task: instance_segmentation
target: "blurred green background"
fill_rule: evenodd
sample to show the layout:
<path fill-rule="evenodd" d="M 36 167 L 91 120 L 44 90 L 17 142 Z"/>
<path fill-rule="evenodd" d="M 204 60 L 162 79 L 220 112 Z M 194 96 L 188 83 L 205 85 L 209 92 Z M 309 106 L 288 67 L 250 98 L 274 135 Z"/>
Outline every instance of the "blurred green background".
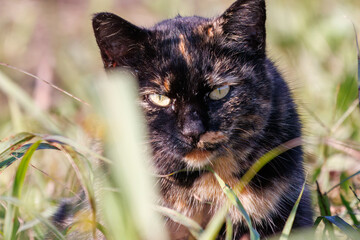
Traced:
<path fill-rule="evenodd" d="M 273 59 L 292 89 L 302 117 L 304 128 L 307 169 L 309 173 L 309 183 L 313 188 L 316 178 L 320 183 L 320 187 L 324 192 L 341 179 L 360 170 L 360 115 L 357 100 L 357 53 L 353 25 L 360 31 L 360 0 L 268 0 L 267 5 L 267 54 Z M 160 20 L 180 15 L 196 15 L 211 17 L 222 13 L 234 1 L 228 0 L 203 0 L 199 1 L 181 0 L 33 0 L 0 0 L 0 63 L 5 63 L 31 73 L 54 84 L 91 104 L 95 102 L 96 84 L 104 75 L 100 54 L 93 36 L 91 22 L 92 14 L 104 11 L 113 12 L 139 26 L 151 26 Z M 103 131 L 97 112 L 92 108 L 80 103 L 40 81 L 10 68 L 0 66 L 0 73 L 15 83 L 32 99 L 34 106 L 50 116 L 56 128 L 43 125 L 37 116 L 34 108 L 27 107 L 1 85 L 0 92 L 0 140 L 22 131 L 50 134 L 60 134 L 84 145 L 92 145 L 88 141 L 88 137 L 103 138 Z M 65 196 L 72 196 L 77 191 L 76 182 L 68 180 L 75 178 L 73 173 L 69 173 L 70 164 L 63 160 L 64 155 L 45 152 L 37 153 L 38 158 L 33 163 L 47 174 L 37 172 L 29 176 L 28 183 L 36 189 L 28 193 L 32 200 L 30 204 L 41 211 L 55 202 L 43 203 L 44 198 L 55 200 Z M 16 167 L 11 167 L 0 177 L 0 196 L 8 191 Z M 337 190 L 330 193 L 333 213 L 346 214 Z M 360 175 L 352 179 L 352 183 L 358 193 L 360 186 Z M 349 201 L 353 201 L 353 196 L 349 193 Z"/>

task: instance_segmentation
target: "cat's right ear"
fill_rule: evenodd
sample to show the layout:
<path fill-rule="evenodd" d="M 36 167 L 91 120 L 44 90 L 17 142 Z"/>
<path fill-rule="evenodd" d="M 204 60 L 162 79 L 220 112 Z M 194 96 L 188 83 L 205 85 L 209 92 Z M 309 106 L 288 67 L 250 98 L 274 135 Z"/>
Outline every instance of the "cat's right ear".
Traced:
<path fill-rule="evenodd" d="M 134 25 L 114 14 L 107 12 L 95 14 L 93 18 L 93 28 L 96 40 L 101 52 L 101 54 L 105 68 L 126 67 L 136 67 L 136 65 L 139 61 L 139 56 L 144 56 L 148 39 L 150 33 L 145 29 L 140 28 Z"/>

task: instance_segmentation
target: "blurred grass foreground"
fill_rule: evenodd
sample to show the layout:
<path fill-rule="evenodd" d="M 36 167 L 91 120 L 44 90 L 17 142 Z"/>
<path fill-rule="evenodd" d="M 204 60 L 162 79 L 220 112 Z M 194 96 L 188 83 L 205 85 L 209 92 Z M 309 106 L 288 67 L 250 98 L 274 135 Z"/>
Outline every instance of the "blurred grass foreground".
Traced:
<path fill-rule="evenodd" d="M 56 239 L 70 238 L 74 231 L 80 231 L 94 237 L 104 234 L 110 239 L 168 239 L 159 210 L 155 208 L 157 191 L 148 159 L 147 147 L 139 143 L 146 142 L 146 130 L 138 108 L 134 105 L 136 97 L 136 80 L 124 73 L 108 77 L 104 74 L 100 57 L 91 28 L 91 17 L 94 12 L 111 11 L 140 26 L 149 26 L 162 19 L 172 17 L 179 13 L 185 15 L 215 16 L 225 10 L 233 1 L 125 0 L 60 0 L 56 1 L 36 0 L 0 0 L 0 62 L 14 66 L 21 71 L 1 65 L 0 70 L 0 202 L 0 239 L 43 239 L 50 231 Z M 360 2 L 356 0 L 337 1 L 333 0 L 267 0 L 268 17 L 267 22 L 268 55 L 274 60 L 293 90 L 304 125 L 304 145 L 309 184 L 313 190 L 316 230 L 315 239 L 358 239 L 360 215 L 360 115 L 357 97 L 357 52 L 352 22 L 360 32 Z M 64 231 L 57 230 L 51 223 L 51 217 L 62 198 L 71 201 L 77 198 L 81 188 L 90 201 L 89 211 L 76 215 L 74 225 Z M 197 238 L 202 239 L 216 231 L 216 223 L 207 229 L 199 229 L 197 225 L 172 212 L 162 209 L 162 214 L 168 214 L 191 227 Z M 63 89 L 59 91 L 39 79 L 45 80 Z M 20 71 L 33 73 L 38 78 L 34 78 Z M 81 102 L 69 96 L 64 91 L 76 96 Z M 225 220 L 225 215 L 218 214 L 220 220 Z"/>

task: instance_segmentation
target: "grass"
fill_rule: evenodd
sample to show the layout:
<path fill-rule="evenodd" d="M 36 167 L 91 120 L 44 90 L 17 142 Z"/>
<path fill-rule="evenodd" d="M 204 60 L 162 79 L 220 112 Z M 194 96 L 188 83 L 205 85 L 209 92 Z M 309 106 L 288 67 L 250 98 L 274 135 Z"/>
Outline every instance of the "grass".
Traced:
<path fill-rule="evenodd" d="M 128 75 L 114 76 L 117 81 L 105 78 L 96 44 L 92 36 L 90 20 L 92 13 L 104 10 L 115 12 L 135 23 L 146 26 L 161 19 L 173 16 L 178 12 L 184 15 L 198 14 L 208 16 L 223 11 L 233 1 L 154 1 L 118 2 L 110 0 L 100 2 L 95 0 L 67 2 L 63 1 L 54 2 L 25 0 L 17 1 L 4 0 L 0 13 L 0 27 L 5 34 L 0 35 L 0 62 L 16 67 L 15 69 L 0 65 L 0 139 L 0 206 L 0 239 L 41 239 L 51 231 L 57 239 L 69 238 L 74 230 L 82 231 L 84 235 L 96 237 L 103 233 L 110 239 L 167 239 L 160 215 L 166 215 L 189 227 L 196 239 L 213 239 L 217 234 L 221 225 L 225 222 L 228 229 L 232 230 L 231 220 L 226 216 L 226 208 L 219 212 L 205 229 L 180 214 L 164 208 L 154 208 L 157 190 L 154 186 L 146 154 L 139 145 L 145 131 L 140 114 L 132 104 L 136 87 Z M 359 64 L 352 21 L 356 28 L 360 29 L 360 3 L 356 1 L 321 0 L 317 1 L 273 0 L 268 2 L 268 51 L 292 87 L 304 125 L 304 137 L 302 141 L 306 154 L 308 182 L 313 191 L 315 215 L 315 239 L 359 239 L 360 187 L 360 118 L 357 81 Z M 85 189 L 85 193 L 92 203 L 87 211 L 75 216 L 76 223 L 70 228 L 58 232 L 49 219 L 62 198 L 74 199 L 80 188 Z M 226 183 L 219 179 L 232 203 L 241 210 L 241 204 Z M 296 238 L 289 222 L 279 239 Z M 263 161 L 269 161 L 284 148 L 280 147 L 263 156 Z M 110 174 L 105 174 L 97 162 L 108 165 Z M 257 171 L 262 166 L 261 161 L 252 167 Z M 243 185 L 251 179 L 252 175 L 246 175 Z M 252 240 L 257 238 L 256 231 L 251 231 Z M 102 150 L 98 146 L 98 141 L 104 142 Z M 60 87 L 60 91 L 50 86 L 54 84 Z M 300 239 L 308 233 L 300 232 Z M 33 73 L 35 78 L 23 72 Z"/>

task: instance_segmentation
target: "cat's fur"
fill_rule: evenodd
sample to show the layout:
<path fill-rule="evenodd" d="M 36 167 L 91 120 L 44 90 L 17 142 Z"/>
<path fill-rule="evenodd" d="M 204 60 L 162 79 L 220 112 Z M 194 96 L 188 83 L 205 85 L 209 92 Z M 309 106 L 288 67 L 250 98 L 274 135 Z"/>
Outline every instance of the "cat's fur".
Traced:
<path fill-rule="evenodd" d="M 160 203 L 197 220 L 204 227 L 210 218 L 227 200 L 213 174 L 202 169 L 209 165 L 230 187 L 234 186 L 253 163 L 267 152 L 283 143 L 301 136 L 301 124 L 288 87 L 266 54 L 265 41 L 266 37 L 265 26 L 266 13 L 264 0 L 238 0 L 220 16 L 211 19 L 199 17 L 177 17 L 163 21 L 148 29 L 138 27 L 111 13 L 99 13 L 94 16 L 93 25 L 96 39 L 100 49 L 105 68 L 112 69 L 119 67 L 131 69 L 138 79 L 141 103 L 148 125 L 153 153 L 153 161 L 158 175 L 166 175 L 184 169 L 189 170 L 158 178 L 162 196 Z M 238 196 L 262 237 L 268 236 L 281 230 L 299 194 L 305 180 L 304 176 L 302 150 L 300 146 L 283 153 L 262 168 L 247 187 Z M 312 213 L 309 192 L 305 189 L 294 223 L 294 227 L 306 227 L 312 225 Z M 243 218 L 237 208 L 232 208 L 230 213 L 234 226 L 234 240 L 249 233 Z M 149 94 L 162 94 L 171 99 L 170 105 L 163 107 L 158 106 L 150 101 Z M 224 98 L 213 100 L 209 98 L 209 93 L 220 86 L 230 86 L 230 91 Z M 177 236 L 176 227 L 168 220 L 172 237 L 186 239 L 188 234 Z"/>

